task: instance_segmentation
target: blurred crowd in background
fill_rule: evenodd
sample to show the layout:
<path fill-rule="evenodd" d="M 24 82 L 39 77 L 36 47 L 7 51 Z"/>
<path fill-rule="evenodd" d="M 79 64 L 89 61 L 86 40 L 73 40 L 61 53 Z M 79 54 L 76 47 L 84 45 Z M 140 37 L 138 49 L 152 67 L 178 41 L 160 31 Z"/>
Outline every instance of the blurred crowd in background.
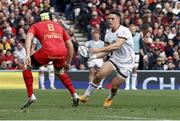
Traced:
<path fill-rule="evenodd" d="M 93 39 L 91 32 L 95 30 L 100 30 L 100 40 L 104 40 L 105 33 L 108 28 L 107 14 L 112 10 L 116 10 L 120 12 L 121 16 L 121 24 L 125 26 L 130 28 L 134 37 L 135 47 L 135 51 L 136 55 L 139 55 L 139 70 L 180 70 L 180 1 L 176 0 L 0 0 L 0 70 L 7 70 L 22 69 L 23 60 L 25 57 L 25 51 L 24 44 L 26 36 L 26 33 L 30 25 L 36 22 L 40 21 L 39 14 L 42 11 L 49 11 L 51 14 L 51 19 L 58 22 L 64 26 L 67 30 L 72 39 L 75 49 L 75 53 L 72 64 L 72 70 L 83 70 L 88 69 L 85 61 L 77 55 L 78 39 L 74 33 L 74 28 L 78 29 L 85 35 L 89 41 Z M 75 26 L 71 27 L 67 27 L 67 25 L 63 22 L 67 20 L 72 21 Z"/>

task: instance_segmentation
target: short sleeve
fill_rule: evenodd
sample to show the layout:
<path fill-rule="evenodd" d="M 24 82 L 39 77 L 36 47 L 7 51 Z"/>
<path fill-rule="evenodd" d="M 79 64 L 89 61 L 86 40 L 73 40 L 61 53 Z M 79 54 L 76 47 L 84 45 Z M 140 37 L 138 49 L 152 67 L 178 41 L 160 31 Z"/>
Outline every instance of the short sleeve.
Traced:
<path fill-rule="evenodd" d="M 122 30 L 121 28 L 117 34 L 118 38 L 122 38 L 126 40 L 132 36 L 130 30 L 127 28 L 122 28 Z"/>

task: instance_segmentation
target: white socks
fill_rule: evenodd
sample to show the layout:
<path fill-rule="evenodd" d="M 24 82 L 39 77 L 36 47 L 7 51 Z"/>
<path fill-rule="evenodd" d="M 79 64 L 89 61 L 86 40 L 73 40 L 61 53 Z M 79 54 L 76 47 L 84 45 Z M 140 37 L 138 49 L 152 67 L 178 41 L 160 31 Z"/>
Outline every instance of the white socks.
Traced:
<path fill-rule="evenodd" d="M 101 89 L 103 87 L 103 83 L 105 79 L 102 79 L 98 87 L 98 89 Z"/>
<path fill-rule="evenodd" d="M 129 90 L 130 88 L 130 75 L 129 75 L 126 80 L 125 83 L 126 83 L 125 88 L 125 90 Z"/>
<path fill-rule="evenodd" d="M 98 85 L 97 85 L 92 82 L 90 82 L 88 87 L 85 92 L 84 96 L 90 97 L 90 96 L 94 91 L 95 90 L 97 89 Z"/>
<path fill-rule="evenodd" d="M 55 77 L 53 76 L 49 76 L 50 86 L 51 88 L 56 87 L 54 85 Z"/>
<path fill-rule="evenodd" d="M 45 89 L 45 76 L 43 75 L 39 75 L 39 80 L 41 89 Z M 55 77 L 53 76 L 49 76 L 50 86 L 51 89 L 55 89 L 54 83 L 55 79 Z"/>
<path fill-rule="evenodd" d="M 132 88 L 131 86 L 132 90 L 137 90 L 136 86 L 137 84 L 137 74 L 135 73 L 136 74 L 132 74 L 132 79 L 131 77 L 132 81 Z"/>
<path fill-rule="evenodd" d="M 39 75 L 39 80 L 41 89 L 45 89 L 45 87 L 44 83 L 45 79 L 44 75 Z"/>
<path fill-rule="evenodd" d="M 137 73 L 132 73 L 134 74 L 129 75 L 125 82 L 126 84 L 125 90 L 129 90 L 131 88 L 133 90 L 137 90 L 136 86 L 137 84 Z"/>

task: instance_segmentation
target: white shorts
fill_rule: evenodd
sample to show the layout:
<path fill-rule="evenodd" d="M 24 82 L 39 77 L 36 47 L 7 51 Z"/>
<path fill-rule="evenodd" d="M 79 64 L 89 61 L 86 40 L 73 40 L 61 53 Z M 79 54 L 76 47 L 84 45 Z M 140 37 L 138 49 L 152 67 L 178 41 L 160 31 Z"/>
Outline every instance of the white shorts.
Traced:
<path fill-rule="evenodd" d="M 54 67 L 52 61 L 51 61 L 46 65 L 41 66 L 40 65 L 39 70 L 44 72 L 45 71 L 50 71 L 54 70 Z"/>
<path fill-rule="evenodd" d="M 96 67 L 100 68 L 103 64 L 103 62 L 104 64 L 103 59 L 94 59 L 92 60 L 87 62 L 88 64 L 88 66 L 89 68 Z"/>
<path fill-rule="evenodd" d="M 126 68 L 128 67 L 124 68 L 126 67 L 119 67 L 116 63 L 111 60 L 107 60 L 112 63 L 114 70 L 115 71 L 118 73 L 116 74 L 122 78 L 126 79 L 130 74 L 132 70 L 132 67 Z"/>

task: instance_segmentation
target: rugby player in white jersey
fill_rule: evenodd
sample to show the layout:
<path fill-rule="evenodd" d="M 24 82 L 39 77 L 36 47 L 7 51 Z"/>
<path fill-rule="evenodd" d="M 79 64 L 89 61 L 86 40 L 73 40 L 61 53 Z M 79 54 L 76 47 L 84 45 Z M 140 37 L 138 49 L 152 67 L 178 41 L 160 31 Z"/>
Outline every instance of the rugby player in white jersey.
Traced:
<path fill-rule="evenodd" d="M 90 60 L 86 63 L 88 63 L 89 71 L 89 82 L 93 81 L 96 73 L 102 65 L 103 63 L 103 58 L 97 58 L 95 59 Z M 85 43 L 85 46 L 90 50 L 92 48 L 100 48 L 104 47 L 104 41 L 100 40 L 100 34 L 99 30 L 96 30 L 96 29 L 92 31 L 92 40 L 89 41 Z M 102 79 L 97 89 L 101 89 L 103 84 L 104 79 Z"/>
<path fill-rule="evenodd" d="M 108 19 L 110 30 L 106 32 L 105 38 L 105 42 L 106 40 L 110 44 L 102 48 L 94 48 L 90 50 L 90 51 L 95 54 L 91 58 L 96 58 L 103 57 L 110 53 L 112 53 L 109 58 L 103 65 L 96 74 L 94 79 L 89 85 L 84 94 L 80 97 L 80 101 L 82 102 L 86 102 L 89 98 L 93 92 L 98 86 L 100 81 L 104 78 L 110 75 L 115 72 L 116 72 L 116 79 L 113 79 L 112 83 L 112 87 L 109 95 L 106 99 L 103 106 L 107 107 L 111 106 L 113 98 L 117 93 L 120 86 L 120 85 L 124 83 L 132 70 L 134 66 L 135 59 L 135 55 L 133 45 L 133 40 L 132 35 L 130 31 L 127 27 L 122 26 L 120 23 L 120 15 L 119 13 L 115 11 L 111 11 L 108 16 Z"/>

